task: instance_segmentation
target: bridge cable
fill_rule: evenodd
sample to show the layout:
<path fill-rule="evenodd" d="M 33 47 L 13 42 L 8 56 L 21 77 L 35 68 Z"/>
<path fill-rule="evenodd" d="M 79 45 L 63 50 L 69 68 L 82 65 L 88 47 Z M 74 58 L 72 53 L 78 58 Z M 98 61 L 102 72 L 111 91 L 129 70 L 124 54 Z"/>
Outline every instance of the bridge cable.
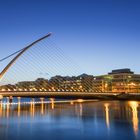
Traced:
<path fill-rule="evenodd" d="M 0 62 L 1 62 L 15 55 L 25 49 L 27 47 L 24 48 L 19 50 L 7 56 L 0 60 Z"/>

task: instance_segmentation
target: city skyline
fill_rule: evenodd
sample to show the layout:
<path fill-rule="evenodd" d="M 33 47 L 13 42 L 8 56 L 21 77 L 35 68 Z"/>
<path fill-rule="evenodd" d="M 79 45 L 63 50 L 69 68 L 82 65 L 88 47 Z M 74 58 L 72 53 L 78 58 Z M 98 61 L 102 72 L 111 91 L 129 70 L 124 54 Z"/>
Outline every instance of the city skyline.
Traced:
<path fill-rule="evenodd" d="M 108 74 L 93 76 L 94 75 L 83 74 L 76 76 L 68 76 L 56 75 L 50 78 L 51 79 L 42 78 L 38 78 L 34 80 L 26 81 L 19 81 L 16 83 L 11 83 L 5 84 L 0 86 L 0 91 L 12 91 L 19 92 L 17 91 L 26 92 L 28 91 L 33 92 L 38 92 L 36 91 L 43 92 L 65 92 L 63 91 L 70 92 L 91 92 L 95 94 L 96 93 L 110 93 L 108 94 L 115 93 L 139 93 L 140 91 L 140 74 L 136 74 L 130 69 L 118 69 L 116 70 L 111 70 L 113 71 L 106 73 Z"/>
<path fill-rule="evenodd" d="M 24 47 L 41 36 L 45 34 L 50 31 L 53 32 L 52 38 L 57 45 L 64 51 L 65 55 L 70 57 L 79 65 L 85 70 L 78 73 L 86 73 L 95 75 L 99 75 L 107 72 L 111 69 L 124 68 L 129 68 L 133 69 L 136 73 L 140 73 L 139 62 L 138 63 L 139 55 L 139 50 L 140 40 L 139 42 L 140 28 L 139 26 L 140 22 L 140 16 L 139 18 L 140 11 L 139 6 L 140 2 L 136 0 L 125 0 L 121 1 L 119 0 L 115 1 L 109 0 L 106 1 L 102 0 L 98 1 L 96 0 L 92 1 L 92 0 L 87 1 L 83 0 L 71 1 L 66 1 L 62 0 L 58 2 L 54 1 L 37 1 L 39 0 L 33 1 L 24 1 L 18 2 L 17 0 L 11 1 L 1 2 L 0 9 L 2 22 L 0 24 L 1 36 L 0 34 L 1 40 L 0 44 L 1 48 L 0 54 L 1 58 L 5 57 L 12 52 L 20 49 Z"/>

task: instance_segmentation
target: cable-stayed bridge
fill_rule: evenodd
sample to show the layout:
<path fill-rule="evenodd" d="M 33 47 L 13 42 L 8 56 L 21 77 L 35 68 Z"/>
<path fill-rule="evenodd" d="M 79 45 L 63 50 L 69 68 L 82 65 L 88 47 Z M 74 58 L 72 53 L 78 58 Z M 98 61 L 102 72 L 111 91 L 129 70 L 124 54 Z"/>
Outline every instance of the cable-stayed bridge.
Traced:
<path fill-rule="evenodd" d="M 0 60 L 1 63 L 8 59 L 11 59 L 1 72 L 0 75 L 0 94 L 1 98 L 4 97 L 45 97 L 80 98 L 103 98 L 107 99 L 111 98 L 115 98 L 121 95 L 120 93 L 102 93 L 102 91 L 93 91 L 92 86 L 92 81 L 94 78 L 93 76 L 84 74 L 79 76 L 74 76 L 80 73 L 80 68 L 71 61 L 71 59 L 67 57 L 62 53 L 60 49 L 55 46 L 53 42 L 49 42 L 49 39 L 52 33 L 48 33 L 48 34 L 35 41 L 26 47 L 15 52 Z M 61 75 L 67 75 L 65 76 L 59 76 Z M 72 76 L 66 76 L 70 74 Z"/>

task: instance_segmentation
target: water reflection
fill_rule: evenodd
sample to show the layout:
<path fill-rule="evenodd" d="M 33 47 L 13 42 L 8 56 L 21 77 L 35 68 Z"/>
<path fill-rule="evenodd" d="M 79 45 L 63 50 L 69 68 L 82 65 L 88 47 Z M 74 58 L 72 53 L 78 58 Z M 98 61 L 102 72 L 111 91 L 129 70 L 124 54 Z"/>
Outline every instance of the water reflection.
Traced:
<path fill-rule="evenodd" d="M 44 102 L 42 100 L 41 105 L 41 115 L 44 115 Z"/>
<path fill-rule="evenodd" d="M 55 106 L 53 105 L 55 105 L 54 102 L 54 98 L 50 98 L 51 103 L 51 107 L 53 110 Z"/>
<path fill-rule="evenodd" d="M 5 104 L 0 101 L 0 125 L 7 126 L 2 128 L 0 132 L 8 137 L 12 134 L 13 125 L 18 124 L 18 130 L 13 131 L 18 131 L 19 135 L 23 133 L 22 131 L 24 124 L 28 128 L 28 123 L 32 123 L 30 133 L 32 134 L 32 131 L 39 131 L 43 129 L 43 131 L 48 132 L 48 135 L 53 133 L 53 131 L 56 132 L 56 127 L 58 132 L 61 128 L 64 132 L 68 129 L 72 135 L 76 137 L 79 133 L 78 137 L 82 136 L 86 137 L 90 139 L 100 139 L 101 136 L 105 139 L 111 139 L 115 140 L 120 139 L 124 139 L 126 135 L 129 135 L 129 140 L 133 140 L 139 137 L 139 102 L 131 101 L 127 102 L 111 101 L 93 101 L 85 102 L 81 100 L 74 100 L 66 102 L 65 101 L 61 102 L 57 102 L 53 97 L 46 103 L 44 98 L 40 98 L 40 103 L 36 104 L 34 99 L 31 100 L 30 104 L 22 104 L 20 97 L 15 105 L 9 103 Z M 78 130 L 77 134 L 74 130 Z M 131 132 L 131 127 L 134 132 Z M 32 127 L 36 125 L 39 127 Z M 135 137 L 131 134 L 134 133 Z M 29 138 L 33 138 L 33 134 L 32 136 Z M 9 120 L 8 122 L 4 120 Z M 96 124 L 94 123 L 96 120 Z M 107 133 L 108 131 L 109 129 L 109 133 Z M 27 131 L 28 136 L 29 135 Z M 45 133 L 44 136 L 45 139 Z"/>
<path fill-rule="evenodd" d="M 82 115 L 83 117 L 83 106 L 80 102 L 79 106 L 80 106 L 79 112 L 81 113 L 79 113 L 81 117 Z"/>
<path fill-rule="evenodd" d="M 7 108 L 6 114 L 7 118 L 9 118 L 9 114 L 10 104 L 8 101 L 7 105 L 6 109 Z"/>
<path fill-rule="evenodd" d="M 21 110 L 20 105 L 20 97 L 18 97 L 18 117 L 20 117 L 20 108 Z"/>
<path fill-rule="evenodd" d="M 139 124 L 138 111 L 138 105 L 139 107 L 138 102 L 134 101 L 130 101 L 132 102 L 129 102 L 130 108 L 131 106 L 132 114 L 132 120 L 134 132 L 137 137 L 139 129 Z"/>
<path fill-rule="evenodd" d="M 35 116 L 35 105 L 34 101 L 35 100 L 31 101 L 30 106 L 30 116 L 33 117 Z"/>
<path fill-rule="evenodd" d="M 109 111 L 109 104 L 107 103 L 104 104 L 105 108 L 105 113 L 106 123 L 108 130 L 110 128 L 110 124 Z"/>
<path fill-rule="evenodd" d="M 0 101 L 0 117 L 2 117 L 2 110 L 3 106 L 2 101 Z"/>

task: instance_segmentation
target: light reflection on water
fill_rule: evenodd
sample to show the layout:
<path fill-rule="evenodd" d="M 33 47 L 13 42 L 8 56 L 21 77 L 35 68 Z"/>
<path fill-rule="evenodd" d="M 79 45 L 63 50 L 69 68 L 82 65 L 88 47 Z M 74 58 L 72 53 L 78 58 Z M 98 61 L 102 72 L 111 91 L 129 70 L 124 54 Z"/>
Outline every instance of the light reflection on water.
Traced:
<path fill-rule="evenodd" d="M 40 103 L 36 104 L 34 100 L 29 103 L 31 104 L 22 104 L 19 99 L 16 105 L 8 103 L 6 104 L 0 103 L 0 140 L 19 140 L 32 139 L 36 140 L 41 139 L 45 139 L 54 140 L 59 138 L 60 140 L 71 139 L 85 139 L 89 140 L 93 139 L 114 140 L 122 139 L 136 140 L 140 139 L 139 126 L 139 118 L 140 110 L 139 108 L 140 102 L 134 101 L 92 101 L 84 102 L 81 100 L 64 102 L 60 102 L 56 103 L 53 97 L 48 104 L 42 98 Z"/>
<path fill-rule="evenodd" d="M 110 128 L 110 124 L 109 111 L 109 104 L 107 103 L 104 104 L 105 108 L 105 113 L 106 123 L 108 130 Z"/>
<path fill-rule="evenodd" d="M 131 109 L 132 115 L 132 119 L 133 127 L 135 135 L 138 135 L 139 128 L 139 124 L 138 111 L 138 106 L 139 106 L 138 102 L 131 101 L 130 103 L 129 101 L 129 105 Z"/>

